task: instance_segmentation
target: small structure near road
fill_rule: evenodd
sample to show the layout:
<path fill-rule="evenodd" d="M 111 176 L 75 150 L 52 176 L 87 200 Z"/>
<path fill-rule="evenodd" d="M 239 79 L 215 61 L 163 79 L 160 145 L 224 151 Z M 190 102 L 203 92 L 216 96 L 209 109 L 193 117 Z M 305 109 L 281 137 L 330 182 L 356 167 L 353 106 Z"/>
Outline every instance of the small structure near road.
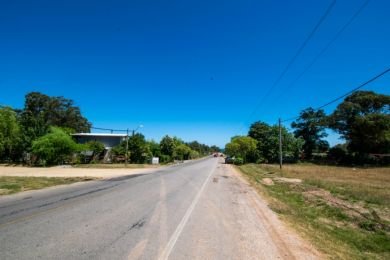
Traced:
<path fill-rule="evenodd" d="M 159 163 L 159 157 L 152 157 L 151 163 L 154 165 L 158 165 Z"/>
<path fill-rule="evenodd" d="M 105 150 L 103 156 L 103 162 L 106 163 L 111 163 L 112 161 L 119 162 L 125 161 L 125 157 L 112 158 L 111 153 L 111 148 L 112 148 L 120 144 L 121 142 L 126 140 L 126 134 L 117 134 L 97 133 L 74 133 L 76 134 L 72 134 L 72 136 L 78 143 L 83 144 L 92 141 L 97 141 L 103 144 L 105 148 Z M 89 160 L 91 159 L 93 158 L 89 158 Z"/>
<path fill-rule="evenodd" d="M 126 140 L 126 134 L 117 134 L 97 133 L 74 133 L 76 134 L 72 134 L 72 136 L 77 142 L 82 144 L 91 141 L 96 141 L 100 142 L 104 145 L 106 150 L 108 150 L 115 146 L 119 145 L 122 141 Z"/>

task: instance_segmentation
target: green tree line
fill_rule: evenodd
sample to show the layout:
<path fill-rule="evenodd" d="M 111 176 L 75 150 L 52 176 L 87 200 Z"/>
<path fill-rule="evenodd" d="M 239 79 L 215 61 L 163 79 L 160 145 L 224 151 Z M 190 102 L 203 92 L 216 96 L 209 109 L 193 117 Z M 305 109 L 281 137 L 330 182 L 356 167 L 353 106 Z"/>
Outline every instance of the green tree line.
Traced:
<path fill-rule="evenodd" d="M 171 162 L 175 160 L 186 160 L 193 159 L 208 155 L 214 152 L 219 152 L 219 148 L 215 146 L 208 146 L 195 141 L 187 143 L 177 137 L 172 137 L 168 135 L 164 136 L 159 142 L 152 140 L 146 140 L 143 134 L 138 133 L 129 137 L 127 141 L 124 141 L 119 145 L 111 149 L 114 156 L 126 156 L 126 145 L 128 145 L 128 152 L 127 156 L 132 163 L 145 163 L 150 161 L 152 157 L 160 157 L 160 162 L 165 163 Z"/>
<path fill-rule="evenodd" d="M 98 161 L 105 150 L 104 145 L 96 141 L 92 141 L 85 144 L 77 144 L 69 134 L 77 132 L 90 132 L 91 124 L 81 113 L 80 107 L 74 105 L 73 100 L 62 97 L 53 97 L 37 92 L 31 92 L 26 95 L 23 109 L 15 109 L 8 106 L 0 106 L 0 162 L 17 163 L 29 162 L 41 165 L 51 165 L 70 162 L 86 162 L 87 151 L 93 151 L 93 160 Z M 128 138 L 128 157 L 130 163 L 146 163 L 152 156 L 160 157 L 162 162 L 169 162 L 175 160 L 185 160 L 200 157 L 220 149 L 215 146 L 208 146 L 195 141 L 187 143 L 176 137 L 165 136 L 159 143 L 146 140 L 142 134 L 136 134 Z M 112 149 L 113 155 L 125 155 L 126 142 L 122 143 Z"/>
<path fill-rule="evenodd" d="M 323 109 L 315 109 L 310 107 L 301 111 L 299 116 L 290 126 L 295 130 L 291 133 L 283 126 L 282 130 L 283 156 L 287 161 L 308 160 L 345 164 L 379 163 L 390 164 L 390 96 L 369 91 L 356 91 L 345 98 L 336 108 L 333 112 L 327 115 Z M 231 142 L 226 145 L 225 152 L 229 155 L 239 158 L 237 162 L 257 162 L 272 163 L 278 161 L 279 149 L 278 145 L 279 129 L 278 125 L 271 125 L 259 121 L 251 125 L 247 136 L 237 136 L 232 138 Z M 325 138 L 327 134 L 326 130 L 331 130 L 339 134 L 344 142 L 331 148 Z"/>

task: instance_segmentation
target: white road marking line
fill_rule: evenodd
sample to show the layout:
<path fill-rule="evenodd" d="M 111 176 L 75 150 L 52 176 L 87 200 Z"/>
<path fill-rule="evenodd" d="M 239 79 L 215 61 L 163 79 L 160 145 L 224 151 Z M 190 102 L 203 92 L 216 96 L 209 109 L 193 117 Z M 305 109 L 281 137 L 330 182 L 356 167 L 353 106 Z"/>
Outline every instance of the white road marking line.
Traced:
<path fill-rule="evenodd" d="M 161 254 L 158 259 L 161 260 L 167 260 L 173 249 L 178 239 L 190 217 L 205 188 L 211 177 L 213 172 L 214 172 L 215 168 L 213 168 L 204 182 L 196 196 L 188 209 L 174 232 L 170 238 L 170 239 L 165 248 Z"/>

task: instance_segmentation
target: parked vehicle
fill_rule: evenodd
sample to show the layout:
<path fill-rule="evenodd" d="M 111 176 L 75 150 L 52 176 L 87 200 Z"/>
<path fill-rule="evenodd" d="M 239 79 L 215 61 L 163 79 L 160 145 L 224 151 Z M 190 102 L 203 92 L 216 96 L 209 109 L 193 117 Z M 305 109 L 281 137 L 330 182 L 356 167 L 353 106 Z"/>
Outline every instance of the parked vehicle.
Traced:
<path fill-rule="evenodd" d="M 234 163 L 235 158 L 233 157 L 227 156 L 225 159 L 225 163 L 228 164 L 230 164 Z"/>

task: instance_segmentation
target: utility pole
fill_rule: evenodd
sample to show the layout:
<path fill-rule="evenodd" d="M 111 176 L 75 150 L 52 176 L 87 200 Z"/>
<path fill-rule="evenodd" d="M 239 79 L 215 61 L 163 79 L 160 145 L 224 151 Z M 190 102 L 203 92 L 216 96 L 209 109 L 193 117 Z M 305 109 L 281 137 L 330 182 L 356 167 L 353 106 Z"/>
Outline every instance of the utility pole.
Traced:
<path fill-rule="evenodd" d="M 282 131 L 281 122 L 281 118 L 279 118 L 279 161 L 280 169 L 282 169 L 283 160 L 282 147 Z"/>
<path fill-rule="evenodd" d="M 126 133 L 126 148 L 125 161 L 126 159 L 125 164 L 127 167 L 128 161 L 128 144 L 129 134 L 129 130 L 127 127 L 126 131 L 127 135 Z M 132 130 L 132 137 L 134 137 L 135 133 L 138 129 L 143 127 L 143 125 L 139 125 L 137 128 Z"/>
<path fill-rule="evenodd" d="M 125 166 L 127 166 L 128 160 L 128 144 L 129 134 L 129 130 L 127 127 L 126 133 L 127 131 L 126 138 L 126 145 L 125 160 Z"/>

